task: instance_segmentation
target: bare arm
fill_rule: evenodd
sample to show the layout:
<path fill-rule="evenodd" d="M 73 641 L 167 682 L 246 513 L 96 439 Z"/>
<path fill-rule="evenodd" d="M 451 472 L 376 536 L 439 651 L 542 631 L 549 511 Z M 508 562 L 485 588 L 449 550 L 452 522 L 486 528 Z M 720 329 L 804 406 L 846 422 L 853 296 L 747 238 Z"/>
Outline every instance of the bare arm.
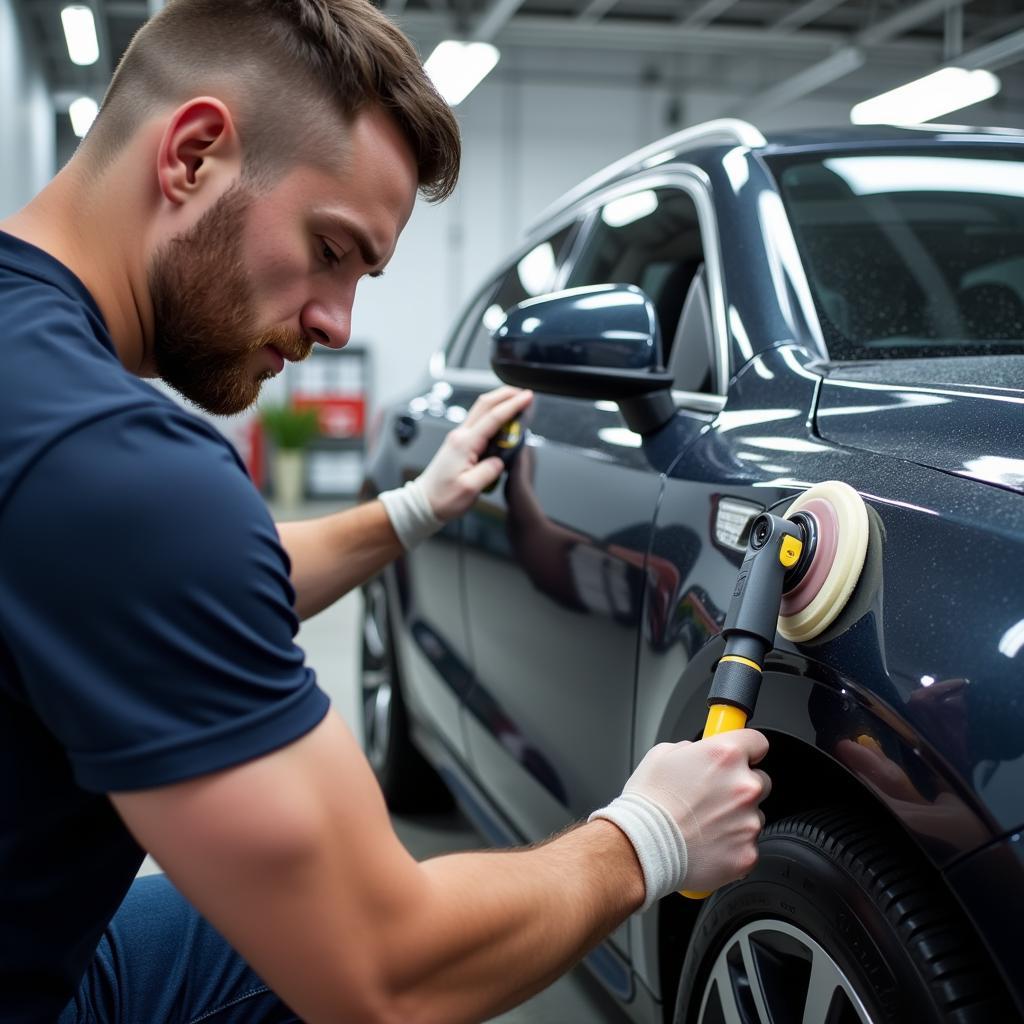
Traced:
<path fill-rule="evenodd" d="M 278 534 L 292 564 L 291 577 L 296 594 L 296 611 L 300 619 L 305 619 L 325 609 L 345 594 L 374 576 L 403 552 L 381 501 L 372 501 L 338 513 L 311 520 L 277 524 Z"/>
<path fill-rule="evenodd" d="M 522 851 L 457 854 L 417 864 L 396 839 L 372 773 L 344 723 L 333 715 L 304 738 L 286 748 L 236 768 L 161 789 L 111 795 L 117 809 L 141 844 L 153 853 L 185 896 L 218 927 L 276 993 L 306 1021 L 460 1022 L 481 1020 L 522 1000 L 552 981 L 642 903 L 645 885 L 631 844 L 615 826 L 602 820 L 578 828 L 541 847 Z"/>

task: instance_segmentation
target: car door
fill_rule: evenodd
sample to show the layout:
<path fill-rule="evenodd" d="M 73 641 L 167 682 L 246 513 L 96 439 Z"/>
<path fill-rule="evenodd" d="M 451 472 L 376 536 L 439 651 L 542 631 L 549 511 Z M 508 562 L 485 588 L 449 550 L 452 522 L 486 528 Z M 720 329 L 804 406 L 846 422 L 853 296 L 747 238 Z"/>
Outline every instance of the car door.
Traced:
<path fill-rule="evenodd" d="M 526 839 L 541 839 L 617 795 L 633 764 L 632 733 L 636 661 L 649 539 L 664 470 L 670 459 L 703 431 L 719 401 L 706 393 L 674 417 L 671 427 L 646 440 L 627 428 L 615 403 L 538 394 L 527 417 L 528 438 L 498 488 L 480 498 L 463 523 L 463 562 L 467 618 L 476 681 L 467 699 L 466 734 L 474 772 L 507 821 Z M 690 293 L 703 276 L 704 255 L 697 207 L 691 193 L 666 172 L 608 191 L 590 210 L 591 225 L 575 256 L 565 284 L 633 283 L 645 289 L 654 303 L 670 350 L 693 316 L 707 313 Z M 697 392 L 712 385 L 712 359 L 702 334 L 703 350 L 680 361 L 680 377 Z"/>

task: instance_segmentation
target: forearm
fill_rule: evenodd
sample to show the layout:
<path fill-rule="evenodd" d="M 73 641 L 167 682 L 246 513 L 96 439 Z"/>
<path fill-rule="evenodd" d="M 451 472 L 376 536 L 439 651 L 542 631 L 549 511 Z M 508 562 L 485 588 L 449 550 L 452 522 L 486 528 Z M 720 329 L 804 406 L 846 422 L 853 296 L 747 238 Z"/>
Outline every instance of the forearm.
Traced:
<path fill-rule="evenodd" d="M 383 506 L 379 501 L 371 501 L 347 510 L 317 519 L 277 524 L 278 533 L 291 562 L 291 580 L 296 593 L 296 610 L 300 619 L 308 618 L 329 606 L 350 591 L 372 577 L 402 553 L 402 548 Z"/>
<path fill-rule="evenodd" d="M 604 820 L 578 827 L 544 846 L 524 851 L 454 854 L 425 862 L 420 866 L 427 879 L 428 895 L 414 917 L 394 936 L 387 960 L 395 969 L 390 979 L 396 1020 L 451 1023 L 483 1020 L 517 1004 L 554 981 L 644 902 L 644 881 L 631 844 L 617 827 Z"/>

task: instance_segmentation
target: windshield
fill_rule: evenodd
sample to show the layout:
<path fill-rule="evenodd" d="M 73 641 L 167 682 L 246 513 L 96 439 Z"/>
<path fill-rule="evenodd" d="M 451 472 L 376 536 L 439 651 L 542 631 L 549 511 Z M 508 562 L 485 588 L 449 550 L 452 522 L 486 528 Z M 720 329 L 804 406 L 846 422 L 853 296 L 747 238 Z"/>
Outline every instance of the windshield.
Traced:
<path fill-rule="evenodd" d="M 1024 149 L 987 147 L 981 149 L 866 153 L 842 151 L 831 155 L 776 157 L 769 161 L 777 178 L 807 274 L 830 357 L 836 361 L 1024 353 Z"/>

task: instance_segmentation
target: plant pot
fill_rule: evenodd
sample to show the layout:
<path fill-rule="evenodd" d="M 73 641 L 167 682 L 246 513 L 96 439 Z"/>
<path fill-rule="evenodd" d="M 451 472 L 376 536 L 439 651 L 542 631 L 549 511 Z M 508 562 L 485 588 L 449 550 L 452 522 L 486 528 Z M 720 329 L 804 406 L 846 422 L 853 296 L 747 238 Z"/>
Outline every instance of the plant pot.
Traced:
<path fill-rule="evenodd" d="M 273 479 L 274 495 L 277 502 L 283 509 L 294 509 L 300 504 L 304 495 L 305 460 L 303 451 L 290 449 L 280 449 L 275 453 L 273 465 Z"/>

